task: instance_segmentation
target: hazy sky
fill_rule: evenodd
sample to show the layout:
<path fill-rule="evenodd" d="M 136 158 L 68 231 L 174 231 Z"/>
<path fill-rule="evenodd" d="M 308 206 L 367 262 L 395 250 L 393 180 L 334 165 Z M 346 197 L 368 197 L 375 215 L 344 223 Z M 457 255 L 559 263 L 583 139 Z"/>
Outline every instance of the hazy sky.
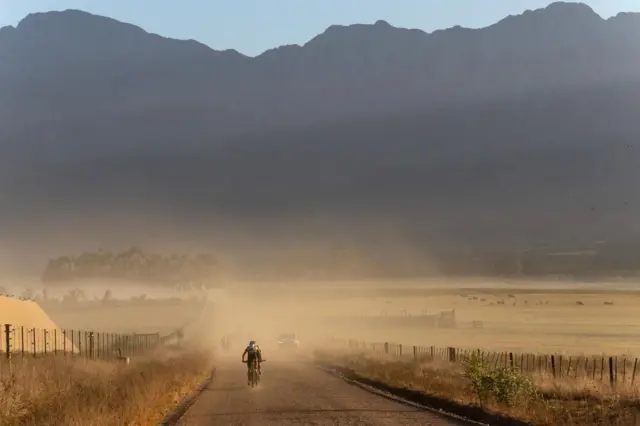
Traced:
<path fill-rule="evenodd" d="M 429 32 L 438 29 L 459 25 L 467 27 L 483 27 L 491 24 L 510 14 L 519 14 L 525 10 L 543 7 L 553 2 L 542 0 L 235 0 L 0 0 L 0 26 L 15 25 L 28 13 L 55 10 L 76 9 L 107 16 L 139 26 L 150 32 L 169 37 L 184 39 L 195 39 L 216 49 L 232 48 L 252 56 L 270 48 L 285 44 L 302 44 L 332 24 L 372 23 L 379 19 L 383 19 L 398 27 L 419 28 Z M 602 17 L 607 18 L 621 11 L 640 12 L 640 0 L 584 0 Z"/>

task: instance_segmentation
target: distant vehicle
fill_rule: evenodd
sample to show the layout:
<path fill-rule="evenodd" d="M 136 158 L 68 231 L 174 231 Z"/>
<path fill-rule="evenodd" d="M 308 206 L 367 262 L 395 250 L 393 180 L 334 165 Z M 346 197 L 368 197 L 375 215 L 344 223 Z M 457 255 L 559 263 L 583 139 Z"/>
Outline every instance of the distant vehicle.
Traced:
<path fill-rule="evenodd" d="M 298 349 L 299 345 L 299 341 L 296 333 L 281 333 L 278 337 L 278 350 L 294 350 Z"/>

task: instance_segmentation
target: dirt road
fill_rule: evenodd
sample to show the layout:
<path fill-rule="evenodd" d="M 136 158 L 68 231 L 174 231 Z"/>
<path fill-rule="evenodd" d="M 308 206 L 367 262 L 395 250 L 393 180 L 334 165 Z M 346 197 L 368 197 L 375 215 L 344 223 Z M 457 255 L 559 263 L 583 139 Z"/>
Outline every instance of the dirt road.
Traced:
<path fill-rule="evenodd" d="M 415 409 L 371 393 L 315 368 L 311 363 L 300 361 L 269 361 L 264 364 L 262 383 L 255 389 L 248 388 L 246 381 L 246 368 L 240 362 L 219 364 L 214 380 L 200 395 L 178 424 L 182 426 L 237 425 L 370 425 L 376 426 L 431 425 L 436 426 L 465 425 L 466 423 L 447 420 L 433 414 Z"/>

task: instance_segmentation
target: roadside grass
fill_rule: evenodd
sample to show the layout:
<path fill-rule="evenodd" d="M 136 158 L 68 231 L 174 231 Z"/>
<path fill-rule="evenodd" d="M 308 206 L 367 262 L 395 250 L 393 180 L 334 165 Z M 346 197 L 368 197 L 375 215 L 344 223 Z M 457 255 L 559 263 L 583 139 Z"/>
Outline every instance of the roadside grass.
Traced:
<path fill-rule="evenodd" d="M 174 349 L 163 348 L 156 353 L 137 360 L 133 359 L 129 365 L 61 356 L 34 359 L 14 360 L 11 370 L 5 360 L 0 363 L 0 424 L 4 426 L 51 426 L 55 425 L 76 426 L 138 426 L 155 425 L 186 396 L 192 392 L 211 372 L 212 360 L 209 352 L 197 349 Z"/>
<path fill-rule="evenodd" d="M 529 376 L 508 368 L 495 368 L 486 364 L 478 357 L 471 356 L 458 365 L 442 361 L 395 359 L 379 354 L 367 354 L 344 351 L 320 351 L 315 352 L 315 359 L 322 364 L 345 368 L 356 377 L 398 389 L 416 391 L 423 395 L 450 402 L 452 406 L 466 408 L 458 411 L 471 412 L 482 412 L 536 426 L 576 426 L 580 425 L 627 426 L 640 424 L 640 391 L 637 387 L 625 386 L 613 390 L 606 384 L 585 379 L 564 379 L 556 380 L 551 377 Z"/>

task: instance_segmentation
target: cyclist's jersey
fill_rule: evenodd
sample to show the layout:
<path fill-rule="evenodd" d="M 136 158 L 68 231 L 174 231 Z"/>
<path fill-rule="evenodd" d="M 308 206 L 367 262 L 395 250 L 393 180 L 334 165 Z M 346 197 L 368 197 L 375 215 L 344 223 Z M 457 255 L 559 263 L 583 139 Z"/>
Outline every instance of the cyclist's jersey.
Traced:
<path fill-rule="evenodd" d="M 247 353 L 247 357 L 252 359 L 258 357 L 259 352 L 261 351 L 258 345 L 250 345 L 246 347 L 245 352 Z"/>

